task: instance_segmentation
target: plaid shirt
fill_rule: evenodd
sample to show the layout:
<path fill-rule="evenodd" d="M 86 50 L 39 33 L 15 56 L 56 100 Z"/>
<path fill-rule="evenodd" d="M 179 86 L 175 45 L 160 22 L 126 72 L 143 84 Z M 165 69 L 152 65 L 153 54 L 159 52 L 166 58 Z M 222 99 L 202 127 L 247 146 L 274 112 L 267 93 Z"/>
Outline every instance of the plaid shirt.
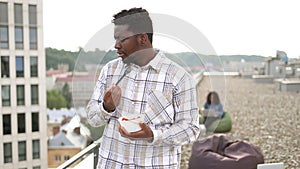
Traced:
<path fill-rule="evenodd" d="M 103 67 L 100 74 L 92 97 L 87 107 L 87 114 L 88 122 L 94 126 L 106 125 L 103 135 L 101 145 L 99 151 L 99 159 L 98 168 L 152 168 L 179 168 L 180 164 L 181 149 L 181 145 L 195 141 L 199 133 L 198 113 L 198 109 L 196 101 L 195 86 L 192 77 L 182 68 L 170 60 L 160 51 L 146 66 L 141 67 L 134 65 L 129 65 L 132 71 L 125 75 L 118 85 L 122 91 L 121 103 L 114 112 L 110 113 L 106 112 L 103 107 L 103 98 L 105 91 L 109 89 L 111 85 L 116 83 L 124 74 L 126 67 L 120 58 L 110 62 Z M 121 136 L 118 130 L 118 117 L 132 113 L 132 112 L 143 114 L 144 121 L 152 130 L 154 137 L 153 142 L 149 142 L 144 140 L 137 140 L 133 141 Z"/>

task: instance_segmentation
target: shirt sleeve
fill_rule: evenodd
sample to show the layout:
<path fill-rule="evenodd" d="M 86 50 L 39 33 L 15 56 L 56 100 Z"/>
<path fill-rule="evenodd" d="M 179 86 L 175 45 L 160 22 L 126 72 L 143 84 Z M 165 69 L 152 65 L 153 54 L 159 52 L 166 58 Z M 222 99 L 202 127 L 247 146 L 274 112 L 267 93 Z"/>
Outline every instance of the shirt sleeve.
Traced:
<path fill-rule="evenodd" d="M 103 106 L 103 100 L 104 92 L 106 88 L 106 78 L 107 66 L 103 67 L 100 74 L 95 86 L 93 94 L 88 104 L 86 109 L 87 115 L 87 119 L 89 124 L 95 127 L 97 127 L 105 124 L 110 118 L 114 113 L 115 112 L 109 113 L 106 111 L 105 110 Z"/>
<path fill-rule="evenodd" d="M 172 98 L 173 105 L 172 105 L 175 112 L 174 119 L 174 123 L 160 128 L 151 127 L 154 136 L 152 144 L 159 144 L 178 145 L 182 145 L 190 143 L 196 140 L 199 134 L 199 128 L 198 107 L 196 101 L 196 92 L 193 80 L 189 75 L 185 74 L 179 81 L 179 82 L 175 87 L 173 94 L 173 100 Z"/>

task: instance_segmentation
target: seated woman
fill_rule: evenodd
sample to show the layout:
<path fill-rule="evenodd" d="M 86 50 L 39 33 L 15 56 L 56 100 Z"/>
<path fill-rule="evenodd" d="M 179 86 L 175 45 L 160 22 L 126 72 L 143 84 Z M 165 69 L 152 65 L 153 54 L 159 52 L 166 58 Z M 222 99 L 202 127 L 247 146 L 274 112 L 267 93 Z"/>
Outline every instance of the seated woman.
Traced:
<path fill-rule="evenodd" d="M 207 99 L 205 104 L 204 105 L 203 115 L 204 117 L 204 123 L 206 127 L 210 125 L 213 122 L 218 119 L 222 118 L 224 115 L 223 107 L 222 103 L 221 103 L 218 95 L 217 92 L 213 91 L 211 92 L 209 92 L 208 96 L 207 94 Z"/>

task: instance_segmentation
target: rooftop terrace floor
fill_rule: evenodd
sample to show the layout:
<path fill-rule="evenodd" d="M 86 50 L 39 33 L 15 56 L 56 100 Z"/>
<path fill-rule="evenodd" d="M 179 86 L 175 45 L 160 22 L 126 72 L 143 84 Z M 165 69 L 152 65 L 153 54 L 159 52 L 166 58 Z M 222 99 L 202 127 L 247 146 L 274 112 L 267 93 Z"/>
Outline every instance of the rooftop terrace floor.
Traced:
<path fill-rule="evenodd" d="M 233 123 L 232 130 L 227 135 L 233 140 L 245 140 L 257 146 L 262 150 L 266 163 L 284 162 L 285 169 L 296 169 L 300 168 L 300 101 L 300 93 L 284 92 L 277 90 L 274 83 L 267 84 L 265 83 L 255 83 L 253 79 L 247 79 L 239 77 L 234 77 L 226 76 L 222 83 L 217 85 L 224 87 L 219 87 L 220 91 L 217 89 L 212 89 L 211 77 L 207 76 L 202 81 L 198 90 L 198 102 L 200 107 L 204 104 L 205 98 L 209 91 L 214 90 L 219 93 L 224 106 L 224 110 L 231 113 Z M 181 169 L 188 168 L 188 161 L 190 156 L 192 144 L 183 146 L 182 150 L 183 156 L 182 154 Z"/>

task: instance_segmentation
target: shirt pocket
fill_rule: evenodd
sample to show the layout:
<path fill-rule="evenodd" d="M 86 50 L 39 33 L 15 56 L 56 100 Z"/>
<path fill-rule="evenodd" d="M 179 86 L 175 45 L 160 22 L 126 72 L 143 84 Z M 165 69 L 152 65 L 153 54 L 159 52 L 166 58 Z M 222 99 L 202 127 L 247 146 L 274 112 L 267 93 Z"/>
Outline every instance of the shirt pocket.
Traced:
<path fill-rule="evenodd" d="M 164 93 L 160 91 L 156 90 L 149 90 L 148 93 L 148 97 L 147 104 L 148 102 L 148 107 L 145 112 L 146 117 L 149 122 L 147 122 L 151 125 L 154 125 L 154 127 L 169 126 L 174 123 L 174 110 L 171 97 L 173 95 L 166 93 Z"/>

